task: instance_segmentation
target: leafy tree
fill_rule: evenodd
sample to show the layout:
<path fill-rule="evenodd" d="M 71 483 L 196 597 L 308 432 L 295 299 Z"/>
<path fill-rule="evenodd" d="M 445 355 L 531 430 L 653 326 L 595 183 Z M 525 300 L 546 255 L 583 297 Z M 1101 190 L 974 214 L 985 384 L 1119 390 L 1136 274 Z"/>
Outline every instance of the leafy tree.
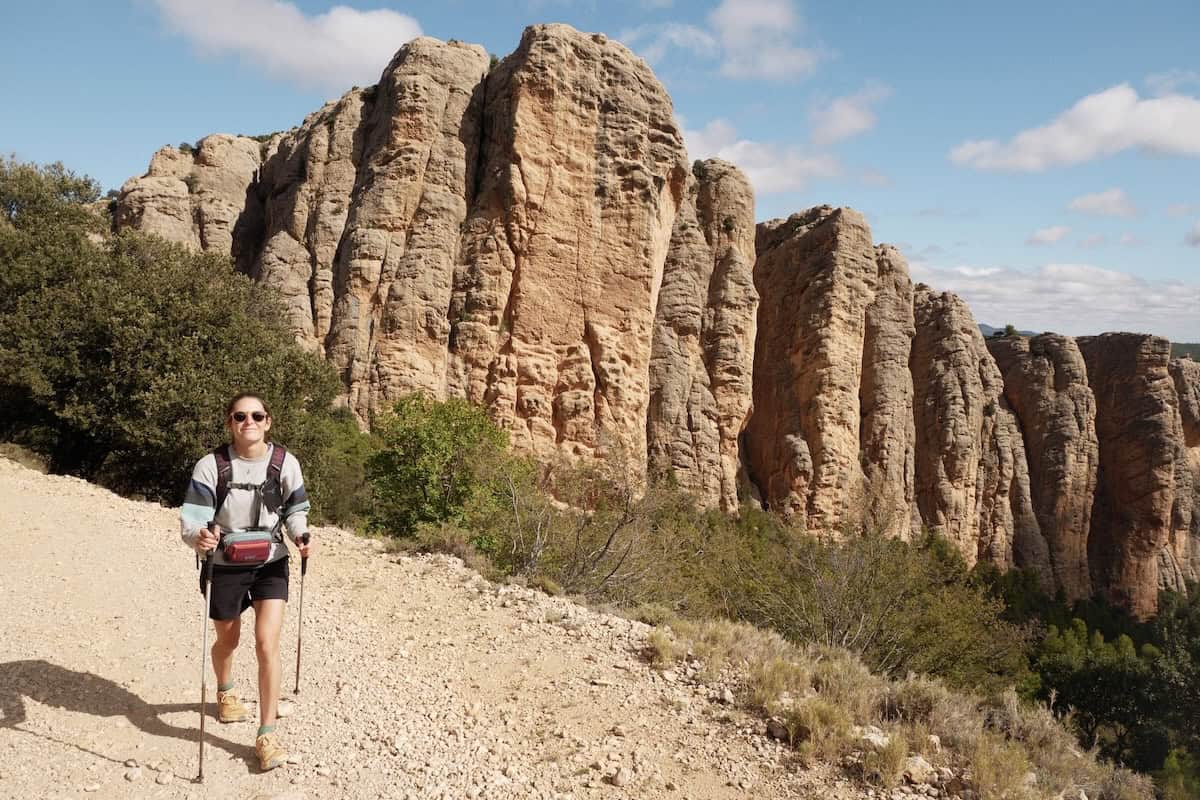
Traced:
<path fill-rule="evenodd" d="M 81 204 L 95 199 L 99 188 L 56 165 L 42 169 L 9 161 L 0 166 L 0 206 L 6 210 L 7 222 L 0 220 L 0 419 L 6 420 L 1 434 L 20 439 L 49 453 L 52 469 L 102 481 L 116 489 L 166 500 L 179 500 L 193 461 L 226 436 L 221 425 L 225 401 L 240 390 L 261 392 L 277 419 L 293 421 L 306 413 L 326 413 L 338 387 L 336 376 L 328 365 L 300 349 L 286 329 L 279 305 L 267 290 L 233 271 L 227 258 L 197 254 L 157 238 L 133 234 L 102 236 L 103 223 Z"/>
<path fill-rule="evenodd" d="M 507 434 L 495 426 L 482 410 L 461 399 L 438 402 L 419 394 L 412 394 L 398 400 L 390 411 L 374 421 L 373 430 L 380 447 L 366 463 L 366 476 L 371 488 L 373 502 L 370 523 L 373 528 L 401 537 L 412 536 L 418 524 L 461 520 L 464 507 L 482 490 L 481 478 L 486 467 L 502 457 L 508 442 Z"/>

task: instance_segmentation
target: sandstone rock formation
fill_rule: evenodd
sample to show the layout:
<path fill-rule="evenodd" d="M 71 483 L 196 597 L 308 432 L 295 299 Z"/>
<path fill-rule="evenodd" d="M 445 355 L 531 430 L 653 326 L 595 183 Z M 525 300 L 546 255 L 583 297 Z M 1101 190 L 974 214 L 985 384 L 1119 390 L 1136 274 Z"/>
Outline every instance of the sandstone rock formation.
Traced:
<path fill-rule="evenodd" d="M 1169 342 L 1149 335 L 1115 333 L 1076 340 L 1085 359 L 1089 381 L 1097 401 L 1096 429 L 1101 456 L 1092 516 L 1089 561 L 1094 589 L 1141 618 L 1152 614 L 1157 607 L 1157 595 L 1160 585 L 1160 561 L 1169 542 L 1175 494 L 1177 446 L 1182 437 L 1176 388 L 1168 372 Z"/>
<path fill-rule="evenodd" d="M 914 478 L 915 433 L 913 409 L 913 385 L 909 362 L 915 330 L 913 306 L 913 288 L 906 263 L 899 251 L 887 244 L 875 248 L 877 271 L 874 299 L 866 310 L 859 402 L 861 417 L 859 458 L 865 481 L 866 521 L 872 528 L 891 536 L 908 539 L 921 524 L 914 525 Z"/>
<path fill-rule="evenodd" d="M 853 210 L 821 206 L 783 220 L 775 220 L 758 226 L 754 280 L 761 299 L 754 359 L 754 412 L 746 431 L 748 468 L 770 506 L 805 521 L 810 532 L 837 531 L 851 496 L 862 495 L 863 477 L 859 461 L 860 433 L 859 399 L 866 309 L 874 298 L 878 268 L 870 232 L 863 217 Z"/>
<path fill-rule="evenodd" d="M 753 192 L 744 175 L 731 165 L 716 159 L 695 163 L 683 204 L 676 218 L 656 308 L 650 365 L 650 396 L 647 423 L 647 460 L 652 473 L 673 475 L 680 486 L 732 513 L 738 506 L 737 485 L 740 466 L 738 438 L 747 420 L 751 399 L 751 375 L 758 297 L 753 285 L 754 243 Z"/>
<path fill-rule="evenodd" d="M 683 198 L 688 170 L 681 134 L 673 121 L 669 96 L 644 63 L 625 48 L 599 35 L 587 37 L 559 24 L 528 28 L 518 48 L 487 77 L 479 190 L 465 223 L 451 301 L 447 391 L 485 406 L 521 447 L 546 456 L 558 453 L 572 458 L 626 452 L 636 474 L 645 469 L 649 363 L 655 308 L 675 216 Z"/>
<path fill-rule="evenodd" d="M 230 252 L 233 246 L 234 227 L 246 206 L 246 192 L 262 162 L 262 144 L 248 137 L 213 134 L 202 139 L 195 150 L 188 153 L 170 146 L 163 147 L 155 154 L 145 175 L 130 179 L 124 184 L 116 201 L 115 221 L 118 227 L 133 227 L 197 249 Z"/>
<path fill-rule="evenodd" d="M 707 506 L 734 512 L 742 489 L 818 533 L 838 535 L 857 524 L 905 539 L 931 528 L 952 539 L 967 560 L 1038 569 L 1045 587 L 1075 599 L 1099 592 L 1143 616 L 1154 612 L 1158 587 L 1180 588 L 1200 576 L 1200 364 L 1168 361 L 1163 340 L 1123 333 L 1074 341 L 1062 336 L 983 338 L 963 301 L 911 283 L 905 261 L 894 247 L 875 246 L 863 216 L 850 209 L 819 207 L 754 227 L 754 198 L 744 174 L 722 161 L 688 162 L 669 96 L 644 62 L 615 42 L 558 25 L 529 27 L 516 51 L 494 66 L 481 47 L 420 37 L 399 50 L 376 86 L 351 90 L 286 132 L 266 137 L 208 136 L 193 153 L 165 147 L 153 156 L 147 175 L 127 181 L 116 203 L 115 223 L 232 257 L 238 269 L 277 289 L 298 340 L 333 363 L 344 378 L 344 401 L 364 423 L 408 391 L 469 398 L 509 431 L 516 446 L 547 459 L 627 459 L 631 478 L 669 474 Z"/>
<path fill-rule="evenodd" d="M 1004 569 L 1014 564 L 1014 552 L 1023 554 L 1023 560 L 1045 563 L 1044 546 L 1032 508 L 1022 434 L 1002 392 L 1001 376 L 967 307 L 958 297 L 917 285 L 914 302 L 916 330 L 911 358 L 916 436 L 915 494 L 920 520 L 955 543 L 971 565 L 980 557 Z"/>
<path fill-rule="evenodd" d="M 1052 588 L 1061 588 L 1070 602 L 1091 596 L 1087 548 L 1099 459 L 1099 447 L 1095 431 L 1096 406 L 1082 355 L 1072 338 L 1054 334 L 1045 334 L 1033 337 L 993 337 L 986 342 L 1003 376 L 1005 397 L 1017 416 L 1027 450 L 1033 505 L 1050 563 L 1034 563 L 1046 576 L 1053 575 Z M 1025 560 L 1036 559 L 1044 548 L 1036 548 Z"/>

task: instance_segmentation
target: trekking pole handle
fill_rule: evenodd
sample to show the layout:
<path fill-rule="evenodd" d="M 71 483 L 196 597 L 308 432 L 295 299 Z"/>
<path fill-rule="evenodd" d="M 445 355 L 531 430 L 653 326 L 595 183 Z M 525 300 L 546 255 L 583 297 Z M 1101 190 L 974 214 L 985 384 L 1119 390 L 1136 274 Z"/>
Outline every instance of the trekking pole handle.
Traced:
<path fill-rule="evenodd" d="M 302 578 L 306 573 L 308 556 L 302 556 L 301 563 L 301 570 Z M 311 536 L 307 532 L 302 535 L 300 541 L 302 545 L 308 545 Z"/>

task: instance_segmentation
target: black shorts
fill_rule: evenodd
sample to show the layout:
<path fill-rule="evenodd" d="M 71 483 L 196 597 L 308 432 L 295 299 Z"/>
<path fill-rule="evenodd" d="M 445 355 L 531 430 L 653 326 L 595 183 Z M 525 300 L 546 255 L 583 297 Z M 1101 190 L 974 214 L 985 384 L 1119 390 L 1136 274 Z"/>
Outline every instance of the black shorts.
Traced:
<path fill-rule="evenodd" d="M 225 568 L 214 566 L 209 619 L 227 621 L 238 618 L 254 601 L 268 599 L 288 600 L 289 576 L 289 559 L 285 557 L 257 567 Z M 204 570 L 201 569 L 200 590 L 204 592 Z"/>

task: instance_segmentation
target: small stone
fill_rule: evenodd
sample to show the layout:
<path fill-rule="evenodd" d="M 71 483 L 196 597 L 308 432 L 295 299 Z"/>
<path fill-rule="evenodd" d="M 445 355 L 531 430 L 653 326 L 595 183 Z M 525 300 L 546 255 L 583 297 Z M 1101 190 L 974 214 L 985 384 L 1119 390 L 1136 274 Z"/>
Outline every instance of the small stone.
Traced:
<path fill-rule="evenodd" d="M 98 791 L 100 788 L 100 784 L 96 783 L 92 783 L 83 787 L 83 791 L 87 793 L 92 793 Z"/>
<path fill-rule="evenodd" d="M 323 777 L 327 777 L 331 774 L 331 770 L 327 767 L 321 766 L 315 769 L 316 774 Z"/>
<path fill-rule="evenodd" d="M 124 762 L 124 766 L 131 768 L 138 767 L 139 765 L 137 759 L 128 759 Z"/>
<path fill-rule="evenodd" d="M 166 785 L 171 783 L 174 778 L 174 773 L 167 771 L 159 773 L 156 778 L 156 783 L 160 785 Z"/>
<path fill-rule="evenodd" d="M 296 765 L 302 764 L 302 755 L 298 753 L 289 753 L 286 759 L 286 763 Z"/>
<path fill-rule="evenodd" d="M 627 786 L 633 780 L 633 774 L 627 767 L 620 767 L 613 775 L 611 779 L 612 785 L 619 787 Z"/>
<path fill-rule="evenodd" d="M 293 714 L 295 710 L 295 704 L 288 700 L 284 699 L 280 699 L 278 703 L 276 713 L 277 717 L 281 718 L 289 716 Z"/>
<path fill-rule="evenodd" d="M 766 730 L 766 734 L 769 738 L 785 742 L 788 738 L 788 732 L 785 724 L 779 717 L 772 717 L 767 721 Z"/>
<path fill-rule="evenodd" d="M 733 704 L 735 700 L 734 696 L 732 692 L 729 688 L 725 688 L 722 692 L 720 698 L 721 702 L 725 704 Z"/>
<path fill-rule="evenodd" d="M 625 727 L 619 724 L 614 726 L 611 730 L 612 735 L 619 737 L 623 737 L 627 736 L 627 731 Z"/>
<path fill-rule="evenodd" d="M 942 749 L 940 737 L 935 734 L 930 734 L 927 738 L 928 744 L 933 754 L 940 754 Z"/>
<path fill-rule="evenodd" d="M 661 673 L 663 678 L 663 679 L 669 682 L 675 682 L 677 679 L 677 674 L 672 670 L 665 670 Z"/>
<path fill-rule="evenodd" d="M 142 772 L 141 768 L 136 766 L 125 771 L 124 778 L 126 781 L 133 782 L 140 780 L 142 776 Z"/>

